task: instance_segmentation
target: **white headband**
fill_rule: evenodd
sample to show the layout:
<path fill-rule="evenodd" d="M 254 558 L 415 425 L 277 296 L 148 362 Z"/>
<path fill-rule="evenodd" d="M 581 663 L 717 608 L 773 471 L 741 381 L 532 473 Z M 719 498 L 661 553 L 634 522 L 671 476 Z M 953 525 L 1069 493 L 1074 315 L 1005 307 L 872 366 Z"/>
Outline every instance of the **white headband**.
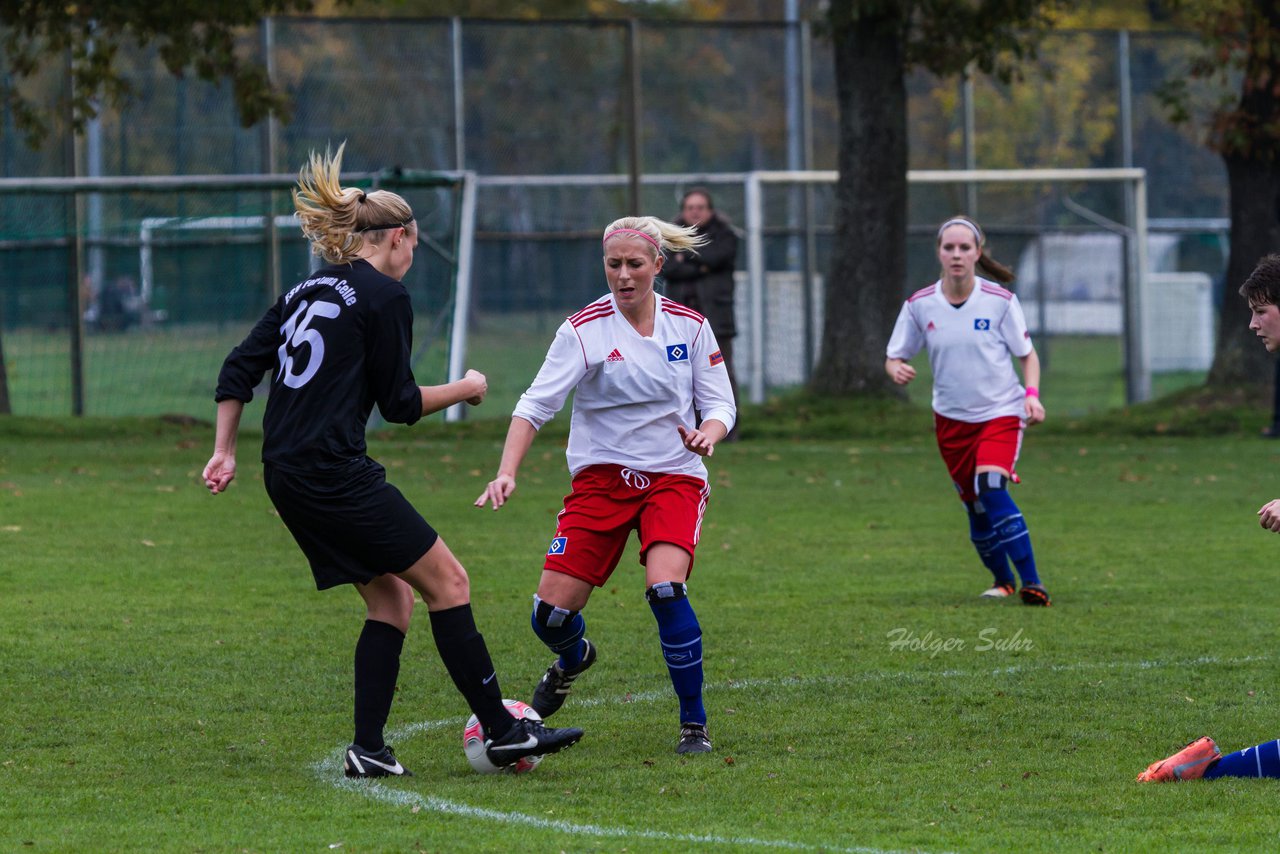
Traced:
<path fill-rule="evenodd" d="M 941 239 L 942 234 L 945 229 L 953 225 L 963 225 L 970 229 L 974 234 L 980 248 L 984 243 L 984 237 L 981 231 L 976 224 L 964 218 L 953 218 L 943 223 L 938 229 L 937 238 Z"/>

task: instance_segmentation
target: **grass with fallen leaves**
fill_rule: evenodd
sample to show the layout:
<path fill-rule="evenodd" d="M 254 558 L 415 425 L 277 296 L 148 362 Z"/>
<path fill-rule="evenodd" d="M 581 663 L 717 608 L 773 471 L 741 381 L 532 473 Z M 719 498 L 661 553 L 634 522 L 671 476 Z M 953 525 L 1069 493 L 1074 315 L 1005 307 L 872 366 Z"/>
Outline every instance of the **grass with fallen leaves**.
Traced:
<path fill-rule="evenodd" d="M 473 774 L 460 750 L 465 709 L 436 656 L 423 613 L 409 636 L 390 730 L 398 755 L 418 776 L 386 783 L 345 783 L 336 763 L 350 735 L 350 657 L 364 615 L 352 591 L 315 592 L 302 557 L 262 492 L 253 436 L 241 441 L 241 477 L 227 494 L 210 498 L 195 481 L 212 444 L 208 426 L 139 421 L 0 420 L 0 742 L 0 851 L 492 851 L 1012 850 L 1271 849 L 1280 830 L 1276 781 L 1233 780 L 1161 786 L 1135 784 L 1137 771 L 1203 733 L 1230 750 L 1279 736 L 1274 640 L 1276 538 L 1257 527 L 1253 511 L 1280 492 L 1280 447 L 1246 433 L 1210 438 L 1119 438 L 1031 432 L 1013 493 L 1027 515 L 1053 609 L 978 599 L 988 580 L 968 542 L 966 524 L 919 412 L 901 439 L 859 437 L 854 408 L 848 438 L 788 439 L 779 430 L 719 448 L 711 461 L 713 493 L 690 591 L 704 628 L 713 754 L 676 757 L 676 712 L 633 550 L 585 612 L 601 658 L 554 721 L 586 728 L 582 743 L 521 778 Z M 384 432 L 371 450 L 469 568 L 476 612 L 508 696 L 526 698 L 550 657 L 528 630 L 529 603 L 568 477 L 555 427 L 535 445 L 512 503 L 498 513 L 470 506 L 499 459 L 501 425 L 428 426 Z"/>

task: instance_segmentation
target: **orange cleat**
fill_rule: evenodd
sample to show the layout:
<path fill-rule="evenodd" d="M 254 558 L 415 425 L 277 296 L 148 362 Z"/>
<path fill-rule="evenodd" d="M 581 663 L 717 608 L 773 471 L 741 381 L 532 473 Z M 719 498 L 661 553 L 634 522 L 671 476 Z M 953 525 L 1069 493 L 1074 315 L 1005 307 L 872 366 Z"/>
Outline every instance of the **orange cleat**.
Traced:
<path fill-rule="evenodd" d="M 1032 584 L 1023 586 L 1020 592 L 1021 599 L 1024 604 L 1032 606 L 1048 607 L 1052 604 L 1049 595 L 1042 585 L 1036 584 Z"/>
<path fill-rule="evenodd" d="M 982 598 L 1004 598 L 1012 595 L 1015 591 L 1014 585 L 1010 583 L 997 583 L 979 595 Z"/>
<path fill-rule="evenodd" d="M 1169 757 L 1152 764 L 1136 778 L 1138 782 L 1174 782 L 1198 779 L 1202 777 L 1208 767 L 1220 757 L 1220 752 L 1212 738 L 1206 736 L 1196 739 L 1181 750 Z"/>

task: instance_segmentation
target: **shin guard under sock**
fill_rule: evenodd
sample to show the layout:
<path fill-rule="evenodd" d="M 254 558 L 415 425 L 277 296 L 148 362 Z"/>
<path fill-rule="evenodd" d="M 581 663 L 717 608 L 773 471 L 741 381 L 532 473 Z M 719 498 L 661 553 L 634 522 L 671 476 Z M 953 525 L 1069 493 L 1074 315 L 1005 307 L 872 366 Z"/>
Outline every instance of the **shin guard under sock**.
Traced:
<path fill-rule="evenodd" d="M 585 621 L 580 611 L 573 611 L 554 606 L 542 600 L 535 595 L 531 623 L 533 630 L 548 648 L 559 655 L 559 663 L 562 669 L 569 670 L 581 664 L 584 646 L 582 642 L 585 634 Z"/>
<path fill-rule="evenodd" d="M 1000 542 L 1016 569 L 1024 586 L 1040 584 L 1028 529 L 1021 513 L 1005 487 L 1006 479 L 997 472 L 984 472 L 977 475 L 979 500 L 989 516 Z"/>
<path fill-rule="evenodd" d="M 646 597 L 657 622 L 663 654 L 680 707 L 680 723 L 706 725 L 707 718 L 702 699 L 703 669 L 702 660 L 702 633 L 695 614 L 687 598 L 685 584 L 664 581 L 646 590 Z"/>
<path fill-rule="evenodd" d="M 1000 544 L 998 535 L 991 523 L 990 516 L 979 502 L 966 502 L 969 518 L 971 540 L 982 562 L 993 575 L 995 584 L 1006 584 L 1016 586 L 1016 580 L 1009 566 L 1008 558 L 1005 548 Z"/>

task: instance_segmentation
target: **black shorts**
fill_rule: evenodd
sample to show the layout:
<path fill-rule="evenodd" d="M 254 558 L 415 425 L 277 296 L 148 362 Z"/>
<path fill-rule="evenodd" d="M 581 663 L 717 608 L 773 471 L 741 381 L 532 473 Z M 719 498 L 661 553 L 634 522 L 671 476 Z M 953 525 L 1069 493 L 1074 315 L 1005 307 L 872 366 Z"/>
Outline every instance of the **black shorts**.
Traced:
<path fill-rule="evenodd" d="M 386 482 L 384 467 L 368 459 L 337 476 L 302 475 L 265 463 L 263 484 L 280 516 L 309 561 L 318 590 L 348 583 L 366 583 L 379 575 L 402 572 L 413 566 L 435 543 L 439 536 L 395 487 Z"/>

